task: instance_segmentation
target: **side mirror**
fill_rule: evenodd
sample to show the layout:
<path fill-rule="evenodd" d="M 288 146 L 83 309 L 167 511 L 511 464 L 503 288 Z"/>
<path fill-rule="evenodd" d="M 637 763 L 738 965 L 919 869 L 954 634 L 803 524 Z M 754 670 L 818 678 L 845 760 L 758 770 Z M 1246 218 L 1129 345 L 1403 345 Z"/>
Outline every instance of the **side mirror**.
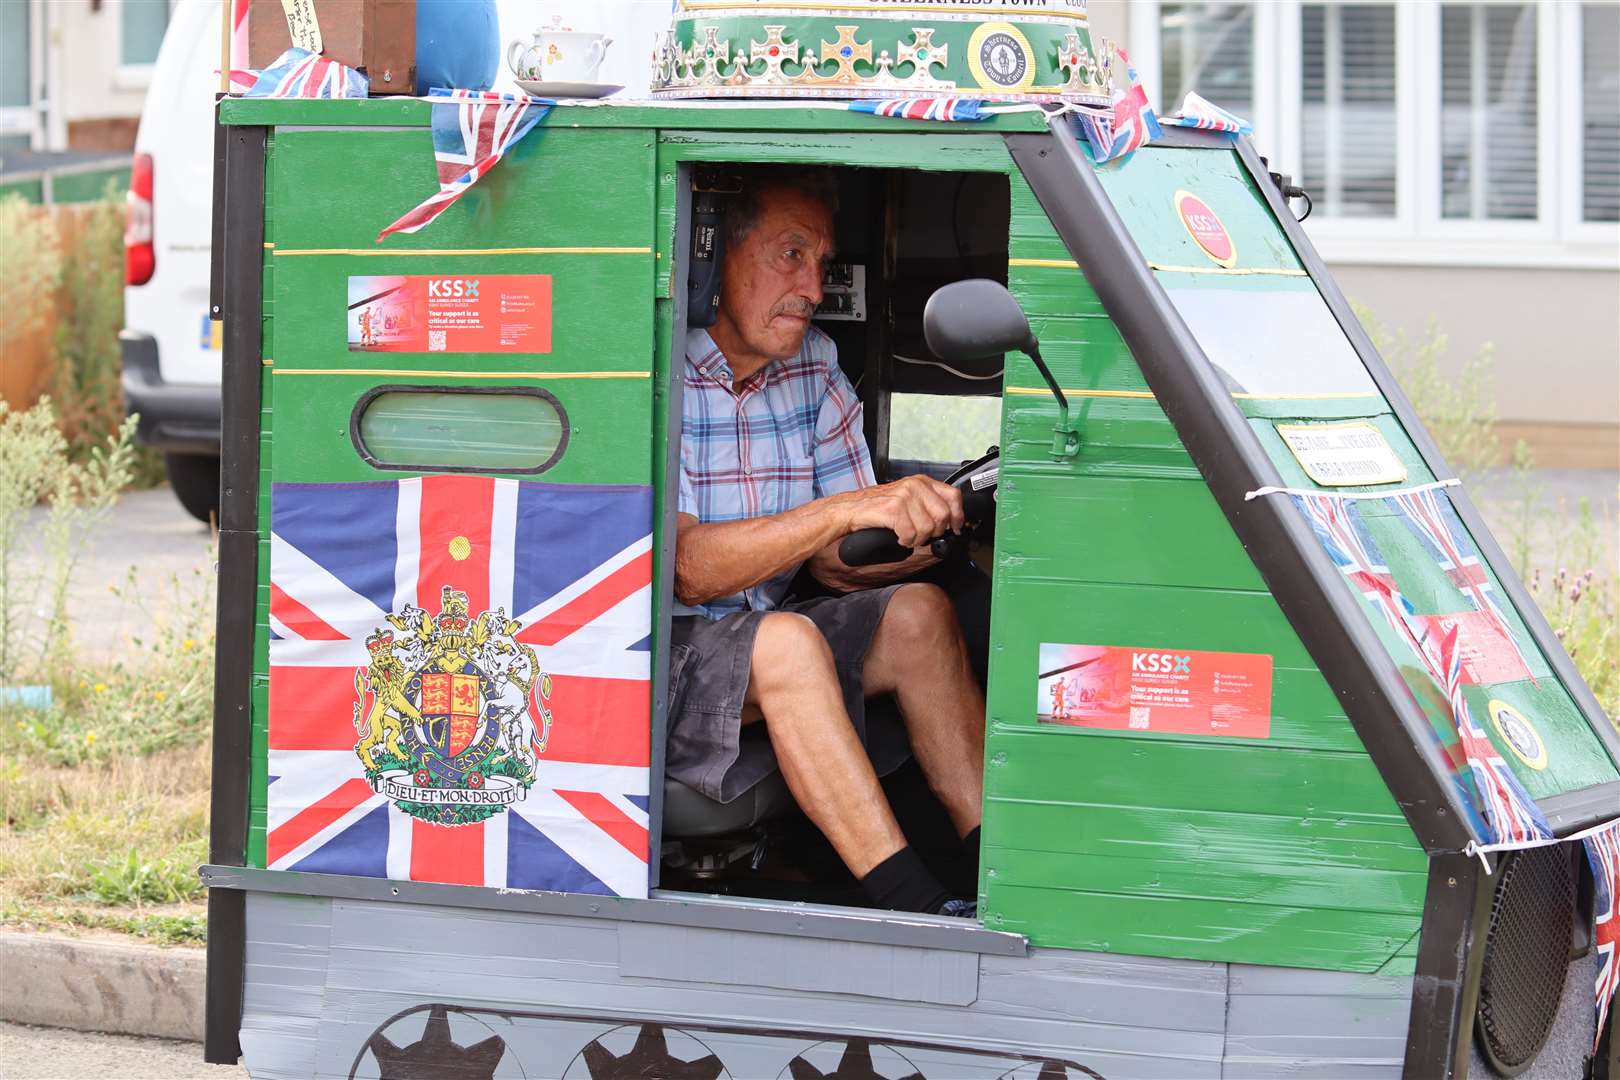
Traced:
<path fill-rule="evenodd" d="M 1037 345 L 1024 312 L 1006 288 L 993 280 L 980 278 L 958 281 L 937 289 L 928 300 L 923 315 L 924 336 L 930 350 L 944 361 L 955 364 L 980 361 L 1012 351 L 1029 352 Z"/>
<path fill-rule="evenodd" d="M 931 352 L 951 364 L 972 364 L 1016 350 L 1027 354 L 1034 363 L 1057 402 L 1059 417 L 1054 430 L 1051 454 L 1056 461 L 1069 460 L 1078 454 L 1079 436 L 1069 417 L 1068 400 L 1040 355 L 1039 344 L 1020 305 L 1005 287 L 990 279 L 967 279 L 938 288 L 927 301 L 923 316 L 924 337 Z"/>

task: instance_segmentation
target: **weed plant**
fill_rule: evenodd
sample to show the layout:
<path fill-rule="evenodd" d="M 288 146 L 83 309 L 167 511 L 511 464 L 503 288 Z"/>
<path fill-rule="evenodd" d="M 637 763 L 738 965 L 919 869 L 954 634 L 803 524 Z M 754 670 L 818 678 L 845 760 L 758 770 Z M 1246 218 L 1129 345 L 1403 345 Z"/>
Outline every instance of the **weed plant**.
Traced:
<path fill-rule="evenodd" d="M 54 300 L 62 275 L 59 237 L 55 222 L 48 212 L 30 204 L 20 195 L 12 194 L 0 199 L 0 354 L 4 354 L 46 323 L 54 313 Z"/>

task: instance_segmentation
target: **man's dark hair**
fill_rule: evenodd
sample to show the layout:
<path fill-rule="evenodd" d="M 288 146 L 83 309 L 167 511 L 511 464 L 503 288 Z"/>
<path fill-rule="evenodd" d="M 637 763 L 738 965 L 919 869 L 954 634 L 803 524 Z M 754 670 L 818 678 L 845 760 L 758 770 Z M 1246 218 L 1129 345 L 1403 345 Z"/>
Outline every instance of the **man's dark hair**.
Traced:
<path fill-rule="evenodd" d="M 725 241 L 732 249 L 741 243 L 758 223 L 764 211 L 763 196 L 767 191 L 786 190 L 801 194 L 824 205 L 830 213 L 836 214 L 839 206 L 837 178 L 831 169 L 795 166 L 751 166 L 728 171 L 727 180 L 734 181 L 740 186 L 738 192 L 727 200 L 723 216 Z"/>

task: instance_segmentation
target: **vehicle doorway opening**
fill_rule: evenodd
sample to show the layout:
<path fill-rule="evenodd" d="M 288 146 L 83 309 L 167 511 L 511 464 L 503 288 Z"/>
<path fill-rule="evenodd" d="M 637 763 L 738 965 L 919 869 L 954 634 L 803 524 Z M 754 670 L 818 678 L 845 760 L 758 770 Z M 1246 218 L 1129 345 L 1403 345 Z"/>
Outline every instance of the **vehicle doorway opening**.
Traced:
<path fill-rule="evenodd" d="M 984 715 L 1002 365 L 999 353 L 964 361 L 932 350 L 924 313 L 941 287 L 970 279 L 1007 282 L 1011 196 L 1006 173 L 708 163 L 691 169 L 691 243 L 677 245 L 688 287 L 686 355 L 671 362 L 681 396 L 680 495 L 676 524 L 662 837 L 661 885 L 664 889 L 969 915 L 978 890 L 978 825 L 982 809 Z M 896 506 L 915 500 L 899 524 L 883 516 L 880 491 Z"/>

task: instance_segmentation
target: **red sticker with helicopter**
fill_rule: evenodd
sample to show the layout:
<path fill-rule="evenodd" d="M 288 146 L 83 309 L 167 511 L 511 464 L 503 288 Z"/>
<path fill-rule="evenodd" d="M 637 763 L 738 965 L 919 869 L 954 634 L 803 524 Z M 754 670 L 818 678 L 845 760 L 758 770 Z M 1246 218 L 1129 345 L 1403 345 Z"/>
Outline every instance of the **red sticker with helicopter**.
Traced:
<path fill-rule="evenodd" d="M 1199 248 L 1218 266 L 1230 269 L 1236 265 L 1237 259 L 1234 241 L 1218 215 L 1198 195 L 1179 189 L 1174 196 L 1175 209 L 1182 224 Z"/>
<path fill-rule="evenodd" d="M 1091 729 L 1264 739 L 1270 734 L 1273 659 L 1271 655 L 1151 648 L 1041 643 L 1036 710 L 1038 722 Z"/>
<path fill-rule="evenodd" d="M 353 276 L 348 278 L 347 338 L 349 351 L 477 353 L 550 353 L 552 344 L 552 275 L 529 274 L 507 275 L 465 275 Z"/>

